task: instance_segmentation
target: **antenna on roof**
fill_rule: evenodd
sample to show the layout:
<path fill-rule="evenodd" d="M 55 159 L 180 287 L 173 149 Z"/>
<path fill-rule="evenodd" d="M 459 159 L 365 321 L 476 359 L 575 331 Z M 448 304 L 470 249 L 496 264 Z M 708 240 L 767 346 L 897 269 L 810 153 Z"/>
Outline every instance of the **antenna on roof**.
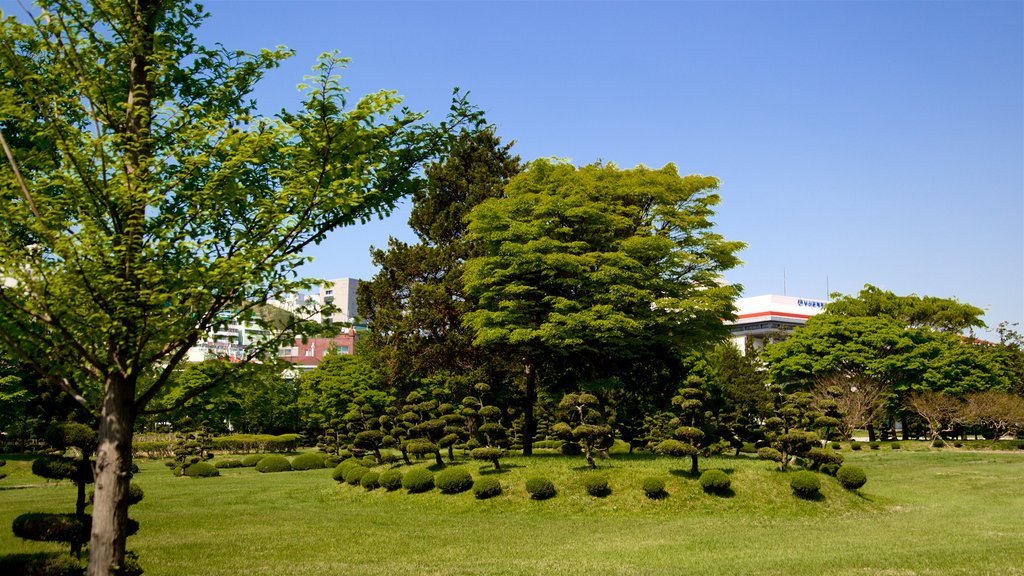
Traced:
<path fill-rule="evenodd" d="M 783 294 L 788 296 L 787 287 L 786 269 L 784 267 L 783 272 L 783 278 L 784 284 L 783 289 L 784 287 Z"/>

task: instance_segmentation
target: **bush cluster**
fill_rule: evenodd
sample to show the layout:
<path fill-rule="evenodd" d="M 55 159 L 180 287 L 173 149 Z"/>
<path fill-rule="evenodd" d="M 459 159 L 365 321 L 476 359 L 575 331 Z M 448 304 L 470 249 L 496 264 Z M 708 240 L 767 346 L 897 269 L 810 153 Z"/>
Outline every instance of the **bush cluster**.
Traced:
<path fill-rule="evenodd" d="M 438 473 L 435 478 L 435 483 L 440 492 L 446 494 L 454 494 L 464 492 L 472 488 L 474 482 L 469 472 L 462 468 L 448 468 Z"/>
<path fill-rule="evenodd" d="M 215 477 L 220 475 L 219 469 L 208 462 L 203 461 L 194 463 L 184 468 L 183 475 L 189 477 L 197 477 L 202 478 L 211 477 Z"/>
<path fill-rule="evenodd" d="M 583 477 L 583 486 L 589 495 L 597 497 L 605 497 L 611 493 L 608 478 L 601 474 L 595 473 L 591 473 Z"/>
<path fill-rule="evenodd" d="M 412 468 L 403 477 L 401 483 L 402 488 L 406 489 L 408 493 L 421 493 L 434 489 L 434 474 L 429 470 L 425 468 Z"/>
<path fill-rule="evenodd" d="M 665 490 L 665 483 L 663 479 L 655 477 L 647 477 L 642 480 L 642 488 L 647 497 L 651 499 L 660 499 L 668 495 Z"/>
<path fill-rule="evenodd" d="M 356 486 L 360 484 L 362 477 L 369 472 L 368 468 L 359 464 L 355 464 L 347 467 L 347 468 L 344 472 L 343 477 L 344 481 L 350 485 Z"/>
<path fill-rule="evenodd" d="M 545 477 L 536 476 L 527 479 L 525 483 L 526 490 L 534 500 L 544 500 L 554 497 L 557 493 L 553 484 L 549 479 Z"/>
<path fill-rule="evenodd" d="M 225 460 L 219 460 L 214 463 L 214 466 L 219 469 L 226 469 L 239 468 L 245 466 L 241 460 L 233 459 L 227 459 Z"/>
<path fill-rule="evenodd" d="M 473 488 L 474 495 L 478 499 L 487 499 L 502 494 L 502 489 L 499 479 L 493 476 L 484 476 L 475 481 Z"/>
<path fill-rule="evenodd" d="M 227 436 L 216 437 L 209 439 L 214 449 L 230 452 L 288 452 L 296 449 L 302 439 L 302 434 L 285 434 L 276 436 L 267 434 L 236 434 Z"/>
<path fill-rule="evenodd" d="M 360 480 L 360 486 L 367 490 L 372 490 L 377 488 L 380 486 L 379 479 L 380 474 L 374 471 L 367 471 Z"/>
<path fill-rule="evenodd" d="M 303 470 L 322 469 L 326 467 L 323 454 L 312 452 L 297 455 L 292 461 L 291 463 L 293 470 Z"/>
<path fill-rule="evenodd" d="M 273 455 L 267 455 L 260 459 L 256 466 L 257 471 L 264 473 L 284 472 L 292 470 L 292 466 L 288 459 L 281 455 L 271 454 Z"/>
<path fill-rule="evenodd" d="M 814 473 L 807 471 L 792 472 L 790 484 L 793 491 L 796 495 L 802 498 L 814 498 L 820 494 L 820 489 L 821 485 L 819 477 Z"/>
<path fill-rule="evenodd" d="M 865 472 L 860 467 L 854 466 L 842 466 L 836 474 L 836 478 L 845 489 L 854 491 L 860 488 L 865 484 L 867 480 Z"/>
<path fill-rule="evenodd" d="M 391 469 L 393 470 L 388 470 L 380 474 L 378 481 L 379 485 L 388 491 L 393 491 L 402 487 L 403 473 L 397 469 Z"/>
<path fill-rule="evenodd" d="M 703 472 L 700 477 L 699 482 L 702 488 L 706 493 L 719 494 L 719 495 L 728 493 L 731 485 L 731 481 L 729 477 L 724 471 L 716 469 L 711 469 Z"/>

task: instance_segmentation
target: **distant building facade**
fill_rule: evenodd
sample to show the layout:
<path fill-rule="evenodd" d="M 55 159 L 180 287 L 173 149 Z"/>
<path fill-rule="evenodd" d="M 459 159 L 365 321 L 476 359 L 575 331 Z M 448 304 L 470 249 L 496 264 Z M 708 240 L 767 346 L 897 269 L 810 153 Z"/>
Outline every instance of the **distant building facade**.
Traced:
<path fill-rule="evenodd" d="M 279 357 L 301 370 L 306 369 L 311 369 L 319 364 L 323 358 L 329 351 L 334 350 L 340 354 L 353 354 L 357 337 L 356 329 L 352 328 L 346 328 L 333 338 L 308 338 L 296 337 L 293 345 L 280 348 Z"/>
<path fill-rule="evenodd" d="M 741 298 L 736 301 L 736 321 L 726 321 L 733 341 L 740 351 L 745 351 L 748 345 L 760 350 L 764 345 L 802 325 L 810 318 L 824 311 L 828 301 L 780 295 L 763 295 L 746 298 Z"/>
<path fill-rule="evenodd" d="M 352 278 L 339 278 L 337 279 L 329 280 L 320 286 L 319 301 L 325 307 L 329 306 L 333 307 L 333 311 L 329 313 L 325 311 L 322 315 L 322 321 L 327 324 L 352 324 L 356 323 L 358 316 L 356 297 L 359 280 Z"/>

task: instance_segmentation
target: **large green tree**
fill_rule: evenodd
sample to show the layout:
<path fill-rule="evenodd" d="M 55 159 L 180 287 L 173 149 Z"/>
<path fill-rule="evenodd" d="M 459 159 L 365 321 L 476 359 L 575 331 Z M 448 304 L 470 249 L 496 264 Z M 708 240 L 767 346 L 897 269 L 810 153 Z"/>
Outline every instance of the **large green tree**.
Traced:
<path fill-rule="evenodd" d="M 398 200 L 418 187 L 417 166 L 436 152 L 444 133 L 421 122 L 422 115 L 399 109 L 400 97 L 385 90 L 351 102 L 337 78 L 346 61 L 331 55 L 323 57 L 305 86 L 302 105 L 272 118 L 259 115 L 250 93 L 263 74 L 291 54 L 285 48 L 249 54 L 198 44 L 194 32 L 204 15 L 197 5 L 166 0 L 112 1 L 41 0 L 42 12 L 32 23 L 5 17 L 0 22 L 0 139 L 6 160 L 0 173 L 0 345 L 100 416 L 95 466 L 96 486 L 88 574 L 111 574 L 123 563 L 133 427 L 193 345 L 225 316 L 243 316 L 270 297 L 308 287 L 295 271 L 306 259 L 301 252 L 334 229 L 388 213 Z M 6 133 L 17 134 L 18 144 L 7 143 Z"/>
<path fill-rule="evenodd" d="M 538 160 L 510 182 L 503 197 L 483 201 L 469 215 L 468 240 L 480 246 L 481 254 L 467 261 L 464 278 L 467 293 L 479 304 L 464 317 L 475 332 L 475 342 L 519 363 L 524 381 L 524 453 L 531 453 L 536 424 L 533 412 L 540 370 L 570 367 L 578 382 L 608 382 L 610 366 L 632 365 L 654 346 L 675 355 L 690 346 L 725 336 L 721 319 L 731 317 L 738 288 L 721 283 L 721 273 L 739 263 L 735 254 L 743 244 L 727 241 L 714 231 L 711 218 L 719 197 L 713 193 L 718 180 L 702 176 L 680 177 L 674 165 L 655 170 L 640 167 L 630 170 L 599 164 L 576 168 L 566 163 Z"/>
<path fill-rule="evenodd" d="M 909 328 L 924 328 L 934 331 L 959 333 L 976 328 L 986 328 L 985 323 L 981 319 L 985 311 L 970 304 L 962 303 L 955 299 L 930 296 L 918 296 L 914 294 L 903 296 L 867 284 L 857 295 L 838 295 L 827 305 L 826 314 L 851 317 L 877 317 L 890 319 Z"/>

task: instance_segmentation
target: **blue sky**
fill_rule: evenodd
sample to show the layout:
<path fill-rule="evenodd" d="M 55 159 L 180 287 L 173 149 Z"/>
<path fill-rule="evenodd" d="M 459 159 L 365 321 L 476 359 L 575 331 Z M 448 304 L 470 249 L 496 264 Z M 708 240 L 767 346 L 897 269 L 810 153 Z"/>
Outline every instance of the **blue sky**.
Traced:
<path fill-rule="evenodd" d="M 297 105 L 297 86 L 321 52 L 336 50 L 354 60 L 344 77 L 354 96 L 381 89 L 397 90 L 411 107 L 440 120 L 455 85 L 467 91 L 523 159 L 557 156 L 582 164 L 604 159 L 622 166 L 677 164 L 682 172 L 714 175 L 722 180 L 717 225 L 726 238 L 747 242 L 743 266 L 726 274 L 728 280 L 744 285 L 746 296 L 771 293 L 820 298 L 829 290 L 855 294 L 867 282 L 898 293 L 954 297 L 987 309 L 986 323 L 1024 322 L 1024 2 L 382 2 L 220 1 L 205 3 L 211 15 L 199 33 L 202 39 L 245 51 L 286 44 L 297 56 L 268 76 L 255 95 L 266 112 Z M 389 235 L 410 241 L 407 205 L 386 220 L 338 232 L 314 251 L 308 275 L 372 277 L 369 245 L 384 246 Z"/>

